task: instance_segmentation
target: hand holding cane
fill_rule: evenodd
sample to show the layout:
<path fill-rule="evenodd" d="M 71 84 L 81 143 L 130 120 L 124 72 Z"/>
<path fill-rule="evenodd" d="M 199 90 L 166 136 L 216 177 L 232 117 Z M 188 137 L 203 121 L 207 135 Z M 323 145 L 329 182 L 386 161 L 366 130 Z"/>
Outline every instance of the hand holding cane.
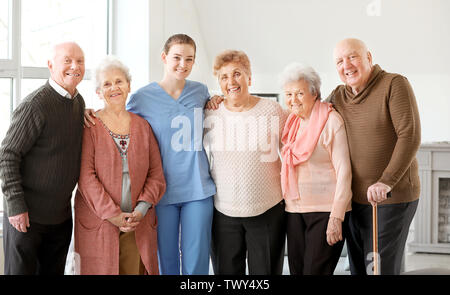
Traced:
<path fill-rule="evenodd" d="M 373 257 L 374 265 L 373 263 L 374 271 L 373 275 L 379 275 L 379 264 L 378 243 L 378 233 L 377 208 L 377 204 L 376 202 L 372 204 L 373 234 Z"/>
<path fill-rule="evenodd" d="M 382 202 L 387 199 L 391 197 L 391 190 L 392 188 L 385 184 L 380 182 L 377 182 L 369 187 L 367 194 L 368 200 L 372 205 L 373 242 L 373 259 L 374 275 L 380 275 L 380 256 L 378 252 L 378 224 L 377 203 Z"/>

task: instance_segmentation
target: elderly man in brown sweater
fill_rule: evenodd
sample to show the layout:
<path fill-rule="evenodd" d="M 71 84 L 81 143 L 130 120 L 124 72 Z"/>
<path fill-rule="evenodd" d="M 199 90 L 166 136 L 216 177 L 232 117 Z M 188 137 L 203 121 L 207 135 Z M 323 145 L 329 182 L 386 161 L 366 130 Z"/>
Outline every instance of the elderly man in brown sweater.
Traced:
<path fill-rule="evenodd" d="M 356 39 L 346 39 L 339 42 L 334 49 L 334 59 L 338 73 L 344 85 L 339 85 L 330 95 L 329 99 L 345 121 L 353 174 L 352 186 L 353 194 L 352 211 L 349 224 L 351 235 L 347 241 L 351 270 L 351 274 L 367 274 L 372 272 L 372 211 L 371 204 L 378 204 L 378 222 L 380 266 L 380 274 L 400 274 L 402 258 L 410 224 L 417 208 L 420 189 L 417 161 L 415 157 L 421 141 L 421 129 L 417 105 L 413 91 L 407 79 L 399 74 L 386 73 L 379 65 L 373 65 L 371 54 L 363 42 Z"/>

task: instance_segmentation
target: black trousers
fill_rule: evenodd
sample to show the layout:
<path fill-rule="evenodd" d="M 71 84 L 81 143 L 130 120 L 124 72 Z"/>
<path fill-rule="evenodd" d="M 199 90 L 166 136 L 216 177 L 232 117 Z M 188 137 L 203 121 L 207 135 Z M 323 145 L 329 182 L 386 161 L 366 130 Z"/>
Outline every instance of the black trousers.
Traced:
<path fill-rule="evenodd" d="M 339 260 L 345 240 L 347 226 L 345 225 L 348 221 L 348 213 L 346 213 L 342 226 L 343 234 L 343 240 L 338 242 L 332 246 L 328 245 L 326 238 L 326 233 L 330 212 L 313 212 L 309 213 L 287 213 L 287 234 L 288 256 L 290 275 L 332 275 Z"/>
<path fill-rule="evenodd" d="M 212 229 L 212 237 L 211 256 L 214 273 L 217 275 L 245 275 L 246 263 L 246 257 L 248 261 L 248 271 L 250 275 L 281 275 L 283 268 L 286 222 L 285 218 L 284 201 L 282 201 L 264 213 L 254 217 L 230 217 L 225 215 L 214 209 Z"/>
<path fill-rule="evenodd" d="M 4 271 L 4 275 L 63 275 L 68 251 L 70 244 L 72 232 L 72 218 L 60 224 L 54 225 L 46 225 L 30 222 L 30 226 L 25 234 L 18 231 L 8 222 L 8 217 L 4 213 L 3 226 L 3 242 L 5 258 Z"/>
<path fill-rule="evenodd" d="M 418 200 L 412 202 L 396 204 L 378 204 L 378 249 L 381 275 L 396 275 L 400 274 L 404 249 L 410 226 L 418 205 Z M 364 275 L 373 273 L 373 248 L 372 244 L 373 240 L 372 227 L 372 206 L 359 204 L 353 202 L 348 226 L 350 233 L 347 242 L 351 274 L 354 275 Z"/>

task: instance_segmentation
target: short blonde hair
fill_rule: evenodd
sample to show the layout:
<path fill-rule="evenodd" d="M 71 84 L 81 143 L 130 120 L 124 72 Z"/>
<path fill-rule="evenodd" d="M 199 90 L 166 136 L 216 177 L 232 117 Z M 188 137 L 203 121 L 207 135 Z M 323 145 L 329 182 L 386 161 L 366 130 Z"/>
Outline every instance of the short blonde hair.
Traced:
<path fill-rule="evenodd" d="M 100 89 L 102 81 L 100 81 L 100 75 L 105 72 L 112 69 L 117 69 L 121 71 L 124 75 L 126 78 L 127 82 L 131 82 L 131 76 L 129 72 L 129 68 L 122 63 L 117 57 L 112 55 L 108 55 L 108 56 L 101 60 L 95 70 L 95 89 L 96 91 Z"/>
<path fill-rule="evenodd" d="M 229 63 L 238 63 L 242 65 L 246 73 L 251 77 L 250 61 L 248 57 L 243 51 L 235 50 L 226 50 L 221 53 L 217 55 L 214 62 L 213 71 L 214 76 L 218 76 L 218 71 L 225 65 Z"/>

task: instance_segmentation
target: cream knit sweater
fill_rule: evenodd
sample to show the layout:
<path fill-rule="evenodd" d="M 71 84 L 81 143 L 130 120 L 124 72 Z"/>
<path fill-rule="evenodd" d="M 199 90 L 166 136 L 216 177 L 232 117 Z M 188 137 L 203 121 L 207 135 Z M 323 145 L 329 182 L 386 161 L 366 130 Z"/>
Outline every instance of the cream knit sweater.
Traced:
<path fill-rule="evenodd" d="M 279 154 L 281 137 L 282 132 L 288 113 L 282 109 L 278 103 L 268 99 L 261 98 L 252 109 L 242 112 L 230 112 L 223 103 L 216 111 L 206 110 L 204 125 L 205 129 L 204 144 L 208 157 L 212 176 L 216 184 L 217 192 L 214 198 L 215 209 L 228 216 L 235 217 L 250 217 L 262 214 L 282 200 L 282 196 L 280 180 L 281 163 Z"/>

